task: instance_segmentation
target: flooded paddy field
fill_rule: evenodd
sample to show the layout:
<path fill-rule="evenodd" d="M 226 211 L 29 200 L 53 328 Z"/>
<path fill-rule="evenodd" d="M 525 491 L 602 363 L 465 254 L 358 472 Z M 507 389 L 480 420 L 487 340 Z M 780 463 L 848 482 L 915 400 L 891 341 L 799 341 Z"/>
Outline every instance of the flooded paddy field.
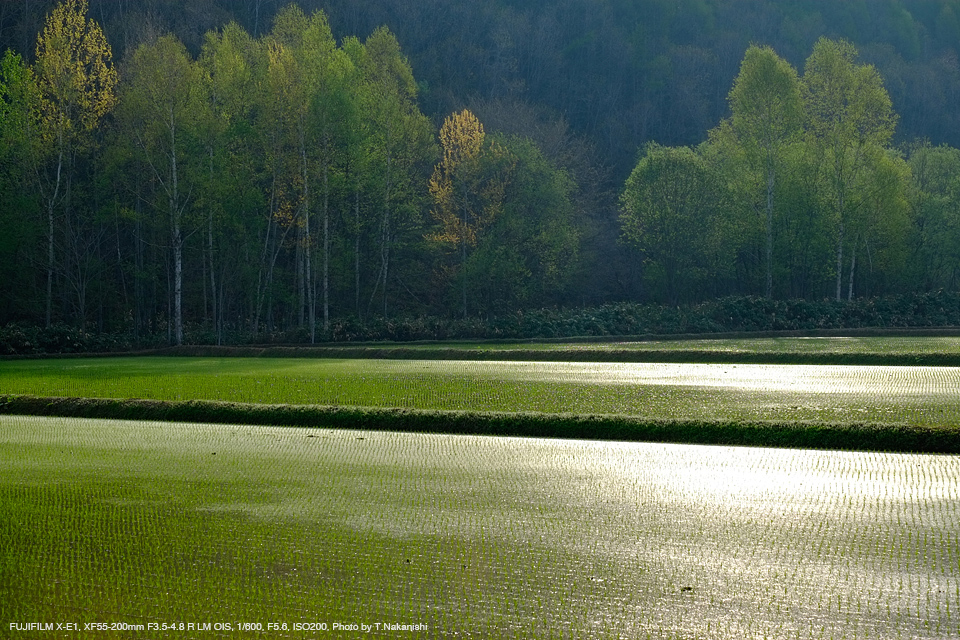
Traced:
<path fill-rule="evenodd" d="M 0 623 L 44 620 L 136 624 L 232 621 L 231 629 L 210 630 L 202 637 L 410 637 L 717 638 L 939 638 L 960 636 L 960 456 L 948 456 L 458 436 L 290 428 L 1 416 L 0 432 Z M 332 632 L 334 623 L 424 625 L 417 631 Z M 146 637 L 141 632 L 78 632 L 71 637 Z M 327 623 L 328 632 L 293 632 L 294 623 Z M 187 637 L 174 629 L 150 637 Z"/>
<path fill-rule="evenodd" d="M 891 366 L 541 362 L 422 360 L 143 357 L 0 362 L 0 389 L 5 393 L 50 396 L 184 400 L 212 400 L 249 403 L 304 404 L 418 409 L 632 415 L 665 419 L 745 420 L 900 423 L 922 425 L 957 425 L 960 421 L 960 368 Z"/>
<path fill-rule="evenodd" d="M 564 353 L 613 351 L 618 352 L 635 351 L 640 352 L 667 351 L 700 352 L 706 354 L 778 354 L 811 355 L 834 354 L 870 356 L 880 354 L 903 355 L 951 354 L 960 352 L 960 336 L 824 336 L 802 337 L 752 337 L 720 338 L 649 339 L 639 340 L 598 338 L 584 341 L 569 339 L 550 341 L 445 341 L 414 343 L 391 343 L 387 345 L 363 343 L 356 346 L 361 349 L 379 350 L 385 353 L 392 349 L 406 349 L 423 351 L 425 355 L 435 351 L 456 350 L 471 352 L 550 351 L 562 360 Z M 350 348 L 350 343 L 340 343 L 329 348 Z"/>
<path fill-rule="evenodd" d="M 182 355 L 203 355 L 417 359 L 508 360 L 595 362 L 729 362 L 775 364 L 830 364 L 960 366 L 960 335 L 933 335 L 785 336 L 771 337 L 751 335 L 747 337 L 699 337 L 683 336 L 647 338 L 609 338 L 514 341 L 436 341 L 381 343 L 334 343 L 305 347 L 263 346 L 259 347 L 185 347 L 171 351 Z"/>

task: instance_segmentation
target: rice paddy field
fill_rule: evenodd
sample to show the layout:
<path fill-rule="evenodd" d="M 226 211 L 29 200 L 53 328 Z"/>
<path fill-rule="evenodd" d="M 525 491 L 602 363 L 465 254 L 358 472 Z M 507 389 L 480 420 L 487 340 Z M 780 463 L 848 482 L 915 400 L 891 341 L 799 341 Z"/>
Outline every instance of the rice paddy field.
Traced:
<path fill-rule="evenodd" d="M 862 335 L 864 336 L 762 337 L 735 338 L 633 339 L 622 340 L 599 338 L 579 341 L 570 339 L 542 342 L 481 341 L 477 342 L 453 341 L 411 343 L 370 343 L 323 345 L 305 348 L 281 347 L 248 347 L 233 350 L 250 354 L 287 356 L 301 354 L 317 357 L 420 359 L 461 359 L 608 362 L 713 362 L 787 364 L 864 364 L 960 366 L 960 335 Z M 199 355 L 219 355 L 231 348 L 184 348 L 179 351 Z"/>
<path fill-rule="evenodd" d="M 282 403 L 419 409 L 636 415 L 662 418 L 904 423 L 934 426 L 960 424 L 960 368 L 881 366 L 544 362 L 423 360 L 143 357 L 0 361 L 0 393 L 109 398 L 140 398 L 176 401 L 199 399 L 251 403 Z"/>
<path fill-rule="evenodd" d="M 451 341 L 413 344 L 395 343 L 391 346 L 428 352 L 449 349 L 459 349 L 476 352 L 489 351 L 493 352 L 523 350 L 552 352 L 559 356 L 580 351 L 659 351 L 663 350 L 711 353 L 755 354 L 764 353 L 781 355 L 808 354 L 828 354 L 871 355 L 880 354 L 903 355 L 960 353 L 960 336 L 824 336 L 820 337 L 714 338 L 702 339 L 596 340 L 579 342 L 575 340 L 508 342 L 459 342 Z M 366 345 L 369 349 L 382 348 L 375 345 Z"/>
<path fill-rule="evenodd" d="M 163 637 L 686 638 L 943 638 L 960 636 L 960 457 L 504 438 L 289 428 L 3 416 L 0 420 L 0 615 L 4 637 Z M 8 631 L 10 623 L 76 623 L 78 631 L 42 634 Z M 204 630 L 200 635 L 178 630 L 180 623 Z"/>
<path fill-rule="evenodd" d="M 153 638 L 301 638 L 305 637 L 781 639 L 960 638 L 960 455 L 898 453 L 405 433 L 385 431 L 0 415 L 0 637 Z M 576 345 L 557 346 L 552 361 L 430 359 L 432 345 L 422 345 L 423 359 L 140 357 L 0 361 L 0 395 L 322 405 L 353 407 L 648 416 L 660 419 L 893 424 L 954 432 L 960 423 L 960 367 L 808 364 L 577 362 Z M 915 344 L 902 337 L 889 348 L 934 355 L 955 347 L 928 337 Z M 880 352 L 885 344 L 860 337 L 848 347 L 854 355 Z"/>

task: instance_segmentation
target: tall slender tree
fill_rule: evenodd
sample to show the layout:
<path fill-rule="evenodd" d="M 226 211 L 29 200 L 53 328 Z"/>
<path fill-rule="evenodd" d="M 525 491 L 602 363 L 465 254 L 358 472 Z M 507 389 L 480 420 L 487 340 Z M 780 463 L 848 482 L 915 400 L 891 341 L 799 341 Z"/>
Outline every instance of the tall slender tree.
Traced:
<path fill-rule="evenodd" d="M 429 190 L 434 202 L 433 215 L 440 225 L 440 231 L 430 237 L 438 241 L 452 244 L 460 253 L 460 269 L 462 311 L 465 318 L 468 312 L 468 300 L 467 269 L 469 249 L 477 246 L 479 236 L 500 215 L 510 172 L 510 159 L 507 151 L 495 142 L 485 145 L 485 134 L 482 123 L 467 109 L 446 118 L 440 130 L 440 139 L 443 155 L 429 182 Z"/>
<path fill-rule="evenodd" d="M 319 10 L 308 17 L 294 4 L 279 12 L 269 39 L 269 86 L 285 125 L 284 130 L 290 153 L 298 159 L 296 183 L 299 189 L 297 282 L 298 286 L 300 323 L 306 325 L 312 342 L 316 341 L 317 305 L 316 268 L 314 260 L 318 243 L 314 231 L 313 218 L 319 203 L 322 228 L 321 239 L 322 249 L 323 330 L 329 329 L 330 178 L 335 158 L 336 141 L 341 124 L 338 113 L 346 88 L 342 82 L 350 62 L 346 55 L 338 49 L 325 14 Z"/>
<path fill-rule="evenodd" d="M 746 52 L 737 77 L 728 97 L 732 113 L 732 128 L 742 148 L 751 169 L 762 175 L 765 186 L 765 296 L 771 298 L 773 290 L 774 204 L 777 173 L 783 165 L 783 149 L 799 133 L 802 122 L 802 105 L 799 80 L 796 70 L 769 47 L 751 46 Z"/>
<path fill-rule="evenodd" d="M 222 31 L 208 33 L 197 63 L 200 76 L 203 108 L 198 129 L 205 148 L 207 161 L 197 199 L 198 208 L 206 215 L 206 256 L 204 260 L 204 293 L 209 287 L 210 315 L 218 344 L 223 340 L 226 298 L 226 283 L 231 267 L 237 273 L 249 268 L 236 258 L 237 254 L 250 244 L 248 237 L 256 237 L 256 232 L 249 224 L 249 213 L 262 206 L 255 161 L 256 136 L 252 135 L 252 111 L 258 100 L 257 92 L 256 61 L 259 51 L 255 41 L 237 23 L 229 23 Z M 227 253 L 235 257 L 232 265 L 228 267 Z"/>
<path fill-rule="evenodd" d="M 111 49 L 99 25 L 87 17 L 88 7 L 87 0 L 65 0 L 49 14 L 37 40 L 35 70 L 39 90 L 40 132 L 45 151 L 38 171 L 47 220 L 47 262 L 45 323 L 49 327 L 52 317 L 53 282 L 56 268 L 55 244 L 57 209 L 64 203 L 66 188 L 72 176 L 74 154 L 78 145 L 90 142 L 90 133 L 114 106 L 116 98 L 117 72 L 113 66 Z"/>
<path fill-rule="evenodd" d="M 192 174 L 197 154 L 191 152 L 191 145 L 196 136 L 196 125 L 200 111 L 198 98 L 199 76 L 196 66 L 183 44 L 174 35 L 165 35 L 150 44 L 142 45 L 135 51 L 127 69 L 127 79 L 122 102 L 121 116 L 127 130 L 136 142 L 159 188 L 154 204 L 167 217 L 173 271 L 172 282 L 172 340 L 179 346 L 183 341 L 183 261 L 185 236 L 184 215 L 191 202 L 196 175 Z"/>
<path fill-rule="evenodd" d="M 24 286 L 35 279 L 33 270 L 23 269 L 23 265 L 37 259 L 26 248 L 35 245 L 37 228 L 40 223 L 35 213 L 38 203 L 32 175 L 28 168 L 34 163 L 37 147 L 37 90 L 34 75 L 19 55 L 8 49 L 0 60 L 0 227 L 3 231 L 0 235 L 0 297 L 8 301 L 7 308 L 0 312 L 0 322 L 20 315 L 31 306 L 28 302 L 32 286 Z"/>
<path fill-rule="evenodd" d="M 345 52 L 337 47 L 325 15 L 318 11 L 312 17 L 304 37 L 303 48 L 300 54 L 313 87 L 308 99 L 305 133 L 312 141 L 309 179 L 318 180 L 319 211 L 322 228 L 320 242 L 322 260 L 320 274 L 322 329 L 324 334 L 328 333 L 330 325 L 330 256 L 332 244 L 332 223 L 331 201 L 333 194 L 332 177 L 344 158 L 344 147 L 349 138 L 345 128 L 353 125 L 353 105 L 352 88 L 349 83 L 353 75 L 353 63 Z M 316 307 L 317 287 L 310 283 L 311 311 L 310 336 L 311 342 L 316 341 Z"/>
<path fill-rule="evenodd" d="M 805 105 L 807 130 L 819 158 L 836 227 L 836 299 L 840 301 L 844 269 L 844 248 L 851 241 L 847 236 L 847 228 L 863 198 L 857 197 L 856 186 L 872 162 L 876 162 L 894 133 L 897 117 L 880 75 L 872 65 L 857 64 L 857 50 L 848 42 L 820 38 L 806 62 L 801 86 Z"/>
<path fill-rule="evenodd" d="M 420 198 L 426 181 L 419 176 L 420 166 L 431 161 L 434 151 L 430 124 L 416 104 L 418 89 L 409 63 L 403 55 L 395 37 L 385 26 L 375 30 L 364 43 L 363 74 L 368 88 L 363 94 L 367 102 L 363 106 L 368 119 L 371 134 L 367 140 L 371 171 L 376 172 L 379 185 L 379 271 L 370 300 L 372 304 L 379 291 L 382 303 L 381 313 L 387 317 L 391 275 L 392 250 L 397 243 L 401 224 L 420 207 L 412 203 Z"/>

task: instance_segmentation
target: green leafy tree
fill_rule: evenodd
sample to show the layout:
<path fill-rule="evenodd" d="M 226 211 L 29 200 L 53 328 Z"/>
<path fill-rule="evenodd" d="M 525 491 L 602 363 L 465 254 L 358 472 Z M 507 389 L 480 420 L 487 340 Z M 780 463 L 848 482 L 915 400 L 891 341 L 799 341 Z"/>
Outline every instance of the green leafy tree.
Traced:
<path fill-rule="evenodd" d="M 496 219 L 502 211 L 513 162 L 507 151 L 495 141 L 485 146 L 485 133 L 479 120 L 467 109 L 447 117 L 439 132 L 443 155 L 428 184 L 429 190 L 435 205 L 431 212 L 441 227 L 438 232 L 429 236 L 436 241 L 452 245 L 460 253 L 462 306 L 464 318 L 468 312 L 468 279 L 466 274 L 470 249 L 475 248 L 481 235 Z"/>
<path fill-rule="evenodd" d="M 581 227 L 575 202 L 577 186 L 569 174 L 552 164 L 531 140 L 519 137 L 503 137 L 497 134 L 494 139 L 509 155 L 509 176 L 500 213 L 478 239 L 478 245 L 469 257 L 468 269 L 475 277 L 478 304 L 484 312 L 497 312 L 560 303 L 580 265 Z"/>
<path fill-rule="evenodd" d="M 179 346 L 183 341 L 183 307 L 185 215 L 191 203 L 198 173 L 196 148 L 197 126 L 201 108 L 199 99 L 200 77 L 197 68 L 183 44 L 174 35 L 166 35 L 149 44 L 141 45 L 134 53 L 126 69 L 126 80 L 121 103 L 120 116 L 125 129 L 136 143 L 158 187 L 153 205 L 167 217 L 173 272 L 172 295 L 172 340 Z"/>
<path fill-rule="evenodd" d="M 732 114 L 732 129 L 741 146 L 750 169 L 762 175 L 765 186 L 765 256 L 766 274 L 764 291 L 767 298 L 772 297 L 774 264 L 774 202 L 778 170 L 783 166 L 783 149 L 794 139 L 802 124 L 802 102 L 797 71 L 768 47 L 751 46 L 746 53 L 729 97 Z"/>
<path fill-rule="evenodd" d="M 709 168 L 725 186 L 729 197 L 724 202 L 724 209 L 716 211 L 715 233 L 719 234 L 718 239 L 733 257 L 732 262 L 712 275 L 712 285 L 717 295 L 734 292 L 762 293 L 765 289 L 766 222 L 765 217 L 765 175 L 749 157 L 745 148 L 733 130 L 732 121 L 728 117 L 708 133 L 708 140 L 696 149 Z M 778 192 L 785 178 L 781 166 L 778 172 Z M 781 201 L 773 213 L 778 216 L 784 207 Z M 779 218 L 774 218 L 773 225 L 779 229 Z M 778 241 L 783 233 L 777 233 L 773 238 Z"/>
<path fill-rule="evenodd" d="M 694 298 L 701 294 L 706 281 L 722 259 L 720 251 L 722 234 L 717 232 L 722 220 L 718 213 L 726 208 L 728 197 L 720 177 L 697 152 L 687 147 L 674 148 L 664 147 L 651 143 L 627 180 L 621 199 L 621 228 L 623 241 L 639 251 L 644 263 L 646 281 L 659 291 L 661 299 L 671 304 Z"/>
<path fill-rule="evenodd" d="M 314 79 L 307 73 L 301 53 L 310 20 L 297 5 L 289 5 L 277 15 L 274 26 L 266 42 L 268 59 L 267 76 L 268 98 L 273 105 L 268 116 L 273 119 L 277 138 L 273 162 L 280 169 L 282 182 L 287 185 L 287 198 L 293 209 L 291 222 L 296 234 L 296 248 L 297 322 L 300 327 L 313 326 L 315 322 L 314 298 L 311 294 L 313 275 L 313 252 L 311 172 L 311 156 L 307 140 L 307 115 L 310 99 L 314 90 Z"/>
<path fill-rule="evenodd" d="M 36 80 L 32 71 L 24 62 L 21 56 L 8 49 L 0 60 L 0 140 L 3 144 L 0 151 L 12 158 L 22 154 L 28 155 L 29 148 L 36 134 L 38 101 Z M 9 170 L 14 168 L 4 163 L 3 168 Z"/>
<path fill-rule="evenodd" d="M 347 95 L 348 101 L 339 105 L 341 122 L 340 136 L 344 151 L 342 159 L 343 174 L 349 201 L 346 206 L 351 212 L 342 218 L 352 240 L 352 272 L 353 296 L 352 307 L 357 318 L 362 317 L 361 295 L 363 266 L 360 261 L 364 250 L 364 239 L 375 222 L 370 215 L 370 198 L 377 189 L 371 167 L 375 160 L 373 152 L 373 120 L 366 111 L 375 103 L 375 86 L 365 76 L 364 70 L 369 68 L 365 46 L 357 37 L 349 37 L 342 42 L 342 50 L 349 60 L 348 74 L 342 81 L 351 89 Z"/>
<path fill-rule="evenodd" d="M 325 22 L 314 28 L 316 34 L 311 40 L 311 49 L 303 54 L 316 65 L 311 72 L 316 79 L 316 87 L 310 101 L 308 115 L 308 132 L 315 143 L 314 173 L 319 183 L 322 232 L 322 271 L 321 276 L 322 308 L 322 326 L 324 334 L 329 333 L 331 284 L 330 279 L 331 253 L 333 245 L 332 210 L 335 187 L 343 178 L 344 166 L 350 161 L 351 153 L 350 146 L 358 139 L 352 129 L 359 125 L 354 85 L 357 75 L 350 57 L 341 49 L 325 47 L 334 40 Z M 311 324 L 311 341 L 315 340 L 315 329 Z M 327 55 L 319 55 L 321 50 Z"/>
<path fill-rule="evenodd" d="M 855 282 L 862 282 L 867 295 L 876 295 L 896 290 L 898 282 L 905 284 L 903 276 L 906 270 L 907 238 L 910 234 L 911 222 L 909 202 L 910 168 L 899 153 L 889 150 L 873 158 L 856 187 L 859 200 L 849 224 L 849 265 L 847 279 L 847 299 L 852 300 L 856 292 Z"/>
<path fill-rule="evenodd" d="M 817 153 L 807 141 L 799 141 L 784 149 L 783 164 L 777 183 L 777 234 L 775 238 L 775 279 L 786 297 L 795 298 L 821 297 L 823 291 L 829 290 L 835 276 L 831 263 L 835 256 L 836 245 L 833 239 L 835 228 L 827 193 L 822 188 L 822 179 Z"/>
<path fill-rule="evenodd" d="M 257 232 L 252 213 L 263 209 L 264 196 L 261 188 L 259 164 L 256 159 L 260 155 L 253 123 L 253 111 L 258 102 L 258 59 L 261 50 L 256 42 L 237 23 L 230 23 L 220 32 L 209 32 L 197 61 L 202 107 L 197 129 L 206 151 L 206 167 L 198 172 L 201 177 L 196 200 L 196 207 L 206 215 L 206 255 L 204 259 L 204 308 L 209 308 L 217 343 L 222 342 L 226 309 L 229 303 L 228 283 L 232 283 L 237 295 L 242 292 L 241 279 L 250 277 L 251 266 L 241 257 L 244 252 L 255 253 Z"/>
<path fill-rule="evenodd" d="M 31 70 L 17 53 L 7 50 L 0 60 L 0 296 L 9 302 L 0 314 L 0 322 L 23 313 L 31 306 L 26 292 L 31 290 L 32 270 L 24 269 L 23 265 L 36 260 L 29 248 L 34 244 L 38 230 L 34 214 L 38 203 L 34 195 L 35 191 L 28 168 L 34 164 L 37 148 L 37 115 L 38 97 L 35 79 Z"/>
<path fill-rule="evenodd" d="M 848 227 L 862 199 L 854 190 L 871 164 L 877 162 L 894 132 L 897 119 L 879 73 L 873 66 L 856 64 L 857 51 L 850 43 L 820 38 L 806 62 L 802 82 L 807 130 L 817 151 L 831 210 L 835 220 L 836 254 L 836 299 L 840 300 L 844 267 L 844 248 L 849 244 Z"/>
<path fill-rule="evenodd" d="M 916 282 L 925 290 L 935 290 L 940 288 L 955 290 L 960 286 L 960 149 L 942 145 L 935 147 L 926 142 L 911 148 L 907 161 L 911 171 L 911 184 L 909 194 L 909 201 L 913 223 L 909 259 L 911 274 Z"/>
<path fill-rule="evenodd" d="M 259 170 L 262 174 L 265 207 L 264 226 L 260 235 L 261 247 L 257 264 L 257 280 L 251 317 L 252 329 L 258 333 L 261 329 L 261 321 L 266 315 L 268 327 L 272 322 L 272 306 L 276 285 L 274 275 L 288 235 L 298 224 L 301 197 L 299 157 L 296 147 L 296 139 L 291 133 L 295 126 L 289 100 L 285 99 L 288 84 L 284 78 L 284 71 L 292 68 L 293 59 L 288 51 L 272 42 L 272 35 L 258 42 L 254 86 L 258 89 L 249 96 L 253 102 L 253 122 L 259 154 Z"/>
<path fill-rule="evenodd" d="M 365 41 L 361 69 L 365 86 L 362 106 L 370 133 L 366 140 L 369 171 L 376 177 L 378 196 L 379 221 L 378 230 L 379 269 L 371 295 L 371 304 L 379 292 L 382 302 L 381 313 L 387 317 L 390 286 L 392 281 L 394 252 L 405 235 L 409 242 L 422 237 L 418 219 L 425 190 L 424 171 L 435 156 L 432 127 L 417 105 L 418 88 L 408 61 L 403 55 L 395 36 L 387 29 L 382 27 L 375 30 Z"/>
<path fill-rule="evenodd" d="M 289 175 L 287 182 L 294 185 L 297 193 L 297 278 L 299 301 L 299 321 L 308 327 L 311 342 L 316 341 L 317 307 L 317 271 L 315 261 L 318 244 L 321 248 L 322 264 L 319 276 L 322 299 L 323 332 L 329 331 L 330 307 L 331 197 L 339 163 L 343 160 L 344 146 L 349 136 L 345 133 L 353 108 L 352 89 L 347 80 L 353 77 L 351 58 L 337 47 L 324 12 L 317 11 L 309 17 L 293 4 L 279 13 L 268 41 L 268 85 L 282 150 L 281 154 L 297 158 L 296 175 Z M 320 215 L 321 233 L 316 235 L 314 220 L 316 214 Z"/>
<path fill-rule="evenodd" d="M 65 0 L 49 14 L 37 39 L 35 71 L 39 93 L 39 130 L 44 149 L 40 183 L 47 216 L 47 274 L 45 323 L 50 326 L 52 314 L 53 281 L 56 268 L 55 247 L 57 208 L 65 202 L 65 184 L 69 183 L 73 169 L 73 155 L 78 145 L 91 143 L 91 133 L 116 103 L 117 73 L 113 66 L 111 49 L 99 25 L 87 17 L 88 7 L 86 0 Z"/>

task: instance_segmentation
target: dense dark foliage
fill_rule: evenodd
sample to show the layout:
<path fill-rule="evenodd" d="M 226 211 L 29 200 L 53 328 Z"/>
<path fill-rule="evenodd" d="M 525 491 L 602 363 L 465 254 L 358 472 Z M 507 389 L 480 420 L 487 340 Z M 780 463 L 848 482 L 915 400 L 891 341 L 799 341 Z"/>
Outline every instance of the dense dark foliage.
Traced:
<path fill-rule="evenodd" d="M 850 39 L 885 78 L 901 119 L 900 139 L 924 138 L 960 147 L 960 114 L 953 107 L 960 92 L 960 4 L 954 0 L 858 0 L 839 2 L 831 0 L 680 0 L 556 0 L 453 2 L 446 0 L 298 0 L 307 14 L 319 8 L 328 14 L 337 37 L 368 35 L 383 24 L 397 34 L 422 89 L 423 110 L 438 119 L 476 99 L 499 100 L 506 109 L 517 103 L 534 105 L 562 116 L 578 131 L 588 135 L 624 179 L 640 146 L 649 139 L 668 145 L 695 144 L 727 112 L 726 96 L 748 44 L 767 44 L 799 68 L 820 36 Z M 143 0 L 136 2 L 90 0 L 90 15 L 102 24 L 119 59 L 153 34 L 172 31 L 195 53 L 199 53 L 206 32 L 234 19 L 255 37 L 270 31 L 274 16 L 289 0 Z M 43 20 L 57 0 L 0 2 L 0 49 L 12 48 L 30 55 Z"/>
<path fill-rule="evenodd" d="M 724 298 L 695 305 L 679 307 L 620 303 L 581 309 L 542 309 L 485 318 L 452 319 L 433 316 L 412 316 L 389 319 L 375 318 L 365 323 L 352 319 L 337 320 L 332 324 L 330 340 L 338 342 L 403 342 L 423 340 L 508 340 L 661 336 L 748 332 L 803 332 L 865 328 L 890 329 L 960 327 L 960 294 L 939 291 L 848 301 L 772 300 L 760 297 Z M 0 329 L 0 355 L 66 354 L 115 352 L 159 348 L 166 344 L 162 337 L 138 338 L 130 334 L 110 334 L 90 332 L 59 324 L 46 329 L 30 325 L 11 324 Z M 304 343 L 308 339 L 303 330 L 265 334 L 231 331 L 225 334 L 222 345 L 287 345 Z M 205 327 L 188 325 L 185 335 L 186 345 L 214 344 L 214 336 Z"/>

